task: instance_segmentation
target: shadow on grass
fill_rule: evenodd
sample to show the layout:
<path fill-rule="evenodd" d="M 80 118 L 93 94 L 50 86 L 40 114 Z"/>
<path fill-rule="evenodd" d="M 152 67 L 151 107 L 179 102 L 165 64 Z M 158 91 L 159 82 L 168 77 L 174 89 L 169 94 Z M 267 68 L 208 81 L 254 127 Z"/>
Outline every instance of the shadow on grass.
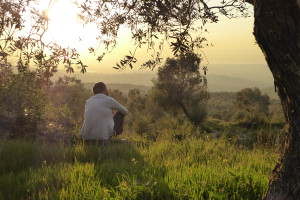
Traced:
<path fill-rule="evenodd" d="M 101 199 L 105 198 L 128 199 L 175 199 L 173 192 L 168 186 L 164 179 L 167 173 L 167 169 L 163 166 L 155 166 L 146 162 L 141 152 L 148 151 L 146 146 L 140 146 L 135 143 L 129 142 L 122 143 L 118 142 L 102 147 L 94 145 L 86 146 L 80 144 L 70 147 L 65 147 L 61 144 L 53 145 L 40 144 L 22 141 L 7 141 L 0 153 L 0 199 Z"/>
<path fill-rule="evenodd" d="M 101 185 L 110 190 L 115 194 L 114 197 L 121 196 L 128 199 L 174 199 L 173 193 L 165 182 L 164 179 L 167 173 L 167 169 L 162 166 L 155 166 L 148 163 L 140 152 L 143 151 L 147 151 L 147 145 L 133 142 L 122 142 L 118 141 L 104 147 L 92 146 L 86 146 L 84 151 L 78 150 L 78 152 L 86 152 L 83 154 L 79 153 L 76 157 L 76 162 L 93 164 L 96 172 L 96 176 L 101 180 Z"/>

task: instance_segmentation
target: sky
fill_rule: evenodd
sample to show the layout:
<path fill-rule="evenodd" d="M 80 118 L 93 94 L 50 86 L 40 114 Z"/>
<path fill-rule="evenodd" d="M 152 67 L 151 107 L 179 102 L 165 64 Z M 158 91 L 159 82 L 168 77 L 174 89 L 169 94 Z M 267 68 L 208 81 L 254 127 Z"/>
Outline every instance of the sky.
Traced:
<path fill-rule="evenodd" d="M 95 55 L 88 53 L 88 47 L 93 46 L 96 50 L 98 45 L 96 39 L 98 30 L 92 25 L 86 25 L 78 24 L 76 17 L 78 10 L 75 5 L 72 4 L 70 0 L 55 0 L 48 13 L 50 19 L 49 30 L 45 37 L 49 41 L 53 40 L 62 45 L 77 48 L 82 57 L 83 62 L 89 66 L 87 70 L 90 73 L 123 73 L 140 72 L 138 64 L 145 62 L 150 57 L 150 53 L 145 49 L 139 49 L 136 55 L 138 62 L 136 66 L 133 70 L 128 69 L 120 72 L 112 68 L 124 55 L 128 54 L 129 50 L 133 51 L 134 47 L 128 31 L 124 29 L 120 30 L 117 47 L 109 54 L 107 54 L 101 62 L 96 61 L 98 54 Z M 207 24 L 208 33 L 204 35 L 213 46 L 202 49 L 202 53 L 205 58 L 201 64 L 210 66 L 221 65 L 266 65 L 263 53 L 255 42 L 253 34 L 253 17 L 248 18 L 230 19 L 225 18 L 221 19 L 217 24 Z M 165 47 L 162 55 L 163 59 L 172 56 L 171 50 Z M 47 7 L 49 1 L 43 1 L 42 9 Z M 141 70 L 145 73 L 151 70 Z M 210 71 L 214 71 L 213 66 Z"/>

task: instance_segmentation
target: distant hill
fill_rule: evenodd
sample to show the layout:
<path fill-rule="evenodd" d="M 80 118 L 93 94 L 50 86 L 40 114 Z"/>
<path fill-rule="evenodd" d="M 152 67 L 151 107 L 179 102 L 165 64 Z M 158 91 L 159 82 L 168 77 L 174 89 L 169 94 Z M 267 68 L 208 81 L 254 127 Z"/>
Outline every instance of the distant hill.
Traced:
<path fill-rule="evenodd" d="M 254 81 L 243 78 L 234 77 L 223 75 L 208 74 L 207 77 L 208 83 L 208 87 L 210 91 L 215 92 L 221 91 L 234 92 L 238 91 L 244 88 L 251 87 L 249 88 L 256 87 L 257 87 L 261 89 L 264 88 L 268 88 L 272 86 L 270 82 L 266 81 Z"/>
<path fill-rule="evenodd" d="M 101 82 L 110 83 L 115 83 L 126 84 L 137 85 L 152 86 L 152 81 L 156 76 L 155 72 L 151 73 L 124 73 L 106 74 L 98 73 L 88 72 L 84 74 L 76 73 L 78 74 L 67 74 L 61 71 L 56 74 L 55 75 L 54 79 L 60 76 L 64 76 L 66 75 L 74 77 L 74 76 L 78 79 L 82 80 L 82 82 L 91 83 Z"/>
<path fill-rule="evenodd" d="M 126 94 L 132 89 L 138 89 L 142 92 L 140 93 L 147 93 L 148 91 L 151 87 L 149 86 L 140 85 L 128 84 L 113 83 L 109 83 L 107 84 L 106 84 L 108 89 L 114 90 L 118 89 L 119 90 L 123 93 Z M 84 83 L 85 87 L 89 89 L 92 89 L 95 83 Z"/>
<path fill-rule="evenodd" d="M 257 87 L 272 97 L 277 98 L 277 94 L 274 92 L 273 83 L 273 78 L 267 66 L 265 65 L 242 65 L 210 65 L 209 70 L 207 75 L 209 91 L 214 92 L 224 91 L 229 92 L 235 92 L 248 87 L 252 88 Z M 55 78 L 66 75 L 75 77 L 81 80 L 87 85 L 87 88 L 92 88 L 93 84 L 100 81 L 105 82 L 112 89 L 118 89 L 125 92 L 125 93 L 131 89 L 136 88 L 140 89 L 141 91 L 146 92 L 153 85 L 152 80 L 156 78 L 156 72 L 146 72 L 142 71 L 131 73 L 127 73 L 123 72 L 111 74 L 105 74 L 93 72 L 88 72 L 84 74 L 66 74 L 65 72 L 61 71 L 55 74 Z"/>
<path fill-rule="evenodd" d="M 275 93 L 275 91 L 274 86 L 272 87 L 270 87 L 262 89 L 261 90 L 263 94 L 265 93 L 269 95 L 271 99 L 279 99 L 278 93 Z"/>
<path fill-rule="evenodd" d="M 213 75 L 213 74 L 207 76 L 208 82 L 208 87 L 210 92 L 236 92 L 240 90 L 245 88 L 249 88 L 258 87 L 264 95 L 264 93 L 265 93 L 269 95 L 271 99 L 277 99 L 279 98 L 277 93 L 275 93 L 274 87 L 270 81 L 255 81 L 234 77 L 227 76 Z"/>

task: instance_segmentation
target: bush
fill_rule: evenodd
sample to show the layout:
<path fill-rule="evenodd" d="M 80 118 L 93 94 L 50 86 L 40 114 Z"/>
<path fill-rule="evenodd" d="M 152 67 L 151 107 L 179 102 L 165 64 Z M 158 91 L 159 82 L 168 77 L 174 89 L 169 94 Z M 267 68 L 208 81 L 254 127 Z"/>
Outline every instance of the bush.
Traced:
<path fill-rule="evenodd" d="M 63 141 L 72 140 L 73 137 L 71 131 L 72 131 L 72 127 L 73 121 L 72 112 L 68 106 L 66 105 L 54 106 L 52 102 L 48 103 L 45 109 L 45 113 L 44 113 L 42 122 L 39 127 L 39 131 L 40 133 L 41 139 L 48 142 L 52 142 Z"/>
<path fill-rule="evenodd" d="M 154 126 L 154 123 L 151 122 L 149 117 L 140 115 L 136 115 L 135 117 L 135 121 L 132 122 L 132 128 L 137 134 L 145 137 L 150 140 L 156 140 L 157 136 L 156 129 Z"/>
<path fill-rule="evenodd" d="M 47 101 L 39 80 L 36 73 L 27 71 L 22 73 L 14 74 L 12 73 L 1 79 L 2 83 L 0 86 L 0 110 L 1 128 L 6 130 L 10 132 L 10 138 L 22 138 L 35 139 L 38 126 L 42 118 L 45 106 Z"/>
<path fill-rule="evenodd" d="M 268 123 L 265 117 L 261 115 L 258 113 L 252 113 L 245 111 L 238 111 L 233 117 L 233 121 L 239 125 L 245 128 L 256 128 L 261 127 L 267 124 Z"/>
<path fill-rule="evenodd" d="M 196 106 L 194 110 L 192 110 L 190 115 L 191 117 L 191 122 L 197 125 L 200 124 L 206 119 L 207 115 L 207 110 L 205 106 L 206 105 L 198 104 L 200 105 Z"/>
<path fill-rule="evenodd" d="M 49 89 L 47 93 L 49 100 L 49 102 L 46 107 L 46 111 L 43 117 L 42 123 L 39 130 L 40 132 L 41 139 L 50 142 L 60 142 L 69 143 L 78 140 L 80 130 L 83 123 L 83 119 L 85 104 L 86 100 L 91 96 L 91 91 L 85 88 L 81 81 L 74 78 L 66 76 L 62 78 L 59 78 L 54 85 Z"/>

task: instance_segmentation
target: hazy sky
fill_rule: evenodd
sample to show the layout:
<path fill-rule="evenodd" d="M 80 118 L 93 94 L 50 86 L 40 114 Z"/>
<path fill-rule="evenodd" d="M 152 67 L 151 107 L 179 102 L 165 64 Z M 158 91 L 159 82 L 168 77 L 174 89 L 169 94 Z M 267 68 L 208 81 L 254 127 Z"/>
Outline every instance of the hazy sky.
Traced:
<path fill-rule="evenodd" d="M 117 48 L 105 57 L 102 62 L 96 61 L 97 55 L 89 54 L 87 49 L 90 45 L 97 49 L 97 43 L 94 39 L 97 35 L 97 29 L 91 25 L 83 27 L 83 26 L 77 23 L 76 16 L 78 12 L 75 5 L 74 5 L 68 0 L 57 0 L 52 6 L 49 12 L 50 24 L 49 31 L 46 36 L 48 40 L 53 40 L 63 45 L 77 48 L 82 56 L 85 63 L 89 66 L 88 71 L 90 72 L 109 73 L 118 73 L 116 70 L 112 69 L 116 62 L 129 52 L 129 50 L 133 50 L 132 41 L 129 32 L 125 30 L 120 30 Z M 203 59 L 203 65 L 209 63 L 210 65 L 219 64 L 264 64 L 266 63 L 260 48 L 255 44 L 255 40 L 253 34 L 253 18 L 229 19 L 225 18 L 216 24 L 209 24 L 206 28 L 208 29 L 209 33 L 205 35 L 214 46 L 202 50 L 206 54 L 207 61 Z M 146 61 L 150 54 L 146 49 L 140 49 L 137 53 L 137 57 L 140 63 Z M 163 54 L 164 59 L 165 57 L 172 56 L 171 51 L 167 48 L 165 48 Z M 139 67 L 138 65 L 134 70 L 125 70 L 125 72 L 137 72 Z M 43 8 L 47 5 L 46 1 L 41 1 L 44 3 Z M 79 42 L 79 38 L 83 39 Z"/>

